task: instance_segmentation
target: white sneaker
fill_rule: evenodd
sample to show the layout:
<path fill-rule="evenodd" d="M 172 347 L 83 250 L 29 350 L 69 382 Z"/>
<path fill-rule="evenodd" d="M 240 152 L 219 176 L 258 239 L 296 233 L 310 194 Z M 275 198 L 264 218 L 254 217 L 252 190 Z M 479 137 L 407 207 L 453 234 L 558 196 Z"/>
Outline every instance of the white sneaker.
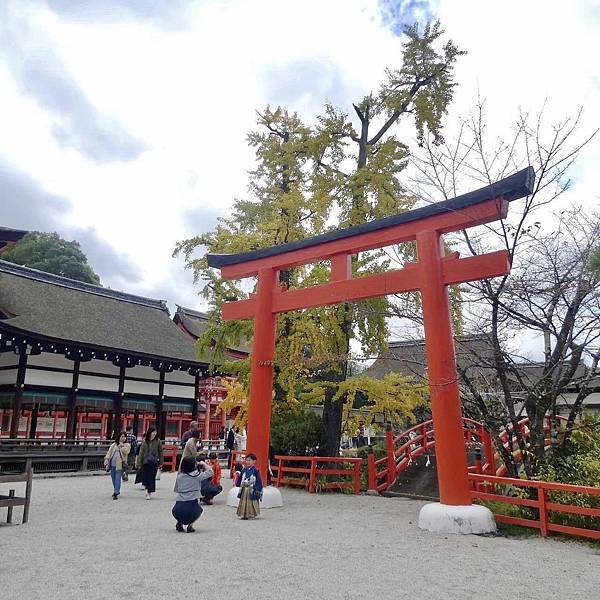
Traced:
<path fill-rule="evenodd" d="M 148 500 L 152 499 L 151 498 L 151 497 L 150 493 L 146 493 L 145 499 Z"/>

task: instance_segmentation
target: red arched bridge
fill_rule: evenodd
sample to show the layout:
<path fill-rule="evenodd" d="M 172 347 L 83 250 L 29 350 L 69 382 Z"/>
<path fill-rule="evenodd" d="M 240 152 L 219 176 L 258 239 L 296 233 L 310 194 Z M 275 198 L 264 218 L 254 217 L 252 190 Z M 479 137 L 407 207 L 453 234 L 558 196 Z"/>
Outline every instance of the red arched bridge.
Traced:
<path fill-rule="evenodd" d="M 538 529 L 543 537 L 553 532 L 600 540 L 600 488 L 506 477 L 507 469 L 495 449 L 490 433 L 482 423 L 463 417 L 463 431 L 465 443 L 474 449 L 472 464 L 468 465 L 471 499 L 531 508 L 531 518 L 495 513 L 496 521 Z M 432 419 L 413 426 L 399 434 L 386 431 L 386 455 L 377 460 L 371 451 L 366 461 L 359 458 L 341 457 L 277 456 L 271 466 L 275 485 L 299 485 L 311 492 L 338 489 L 358 493 L 363 489 L 381 493 L 389 490 L 403 473 L 421 457 L 435 449 L 435 432 Z M 499 434 L 499 439 L 508 451 L 519 458 L 519 450 L 511 426 Z M 525 418 L 517 424 L 526 441 L 529 436 L 529 420 Z M 552 441 L 552 423 L 550 418 L 546 418 L 544 429 L 548 443 Z M 565 515 L 581 516 L 576 526 L 565 524 Z M 243 452 L 234 452 L 234 462 L 242 458 Z"/>

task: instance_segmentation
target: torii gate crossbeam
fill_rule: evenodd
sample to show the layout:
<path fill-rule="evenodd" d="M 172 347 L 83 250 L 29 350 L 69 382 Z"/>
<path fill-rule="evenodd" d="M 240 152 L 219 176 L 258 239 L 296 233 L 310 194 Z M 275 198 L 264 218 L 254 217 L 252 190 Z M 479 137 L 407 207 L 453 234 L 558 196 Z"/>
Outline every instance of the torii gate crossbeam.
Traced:
<path fill-rule="evenodd" d="M 236 255 L 208 255 L 208 265 L 221 269 L 223 279 L 238 279 L 254 276 L 258 279 L 256 291 L 249 299 L 223 304 L 222 315 L 225 320 L 251 318 L 255 320 L 251 367 L 248 427 L 248 448 L 257 454 L 261 472 L 266 475 L 271 417 L 273 362 L 275 346 L 276 317 L 278 313 L 395 293 L 419 290 L 421 295 L 432 412 L 436 436 L 436 455 L 441 504 L 462 506 L 471 504 L 467 473 L 467 462 L 462 430 L 461 411 L 447 285 L 504 275 L 510 272 L 509 255 L 504 251 L 460 259 L 457 253 L 444 255 L 443 234 L 495 221 L 506 217 L 509 201 L 521 198 L 531 193 L 535 176 L 532 168 L 528 167 L 494 184 L 456 198 L 362 225 L 287 244 Z M 350 267 L 352 254 L 412 240 L 417 242 L 418 261 L 401 269 L 375 275 L 353 278 Z M 331 260 L 330 280 L 327 284 L 287 291 L 278 282 L 278 272 L 285 269 L 322 260 Z"/>

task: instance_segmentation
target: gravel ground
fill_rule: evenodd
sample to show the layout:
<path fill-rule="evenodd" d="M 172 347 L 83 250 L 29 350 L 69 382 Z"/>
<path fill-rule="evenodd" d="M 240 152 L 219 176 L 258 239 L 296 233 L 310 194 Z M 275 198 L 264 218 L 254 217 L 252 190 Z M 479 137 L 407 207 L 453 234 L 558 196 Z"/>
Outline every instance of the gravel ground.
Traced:
<path fill-rule="evenodd" d="M 112 501 L 109 477 L 35 479 L 30 522 L 24 526 L 0 526 L 0 599 L 93 600 L 121 596 L 131 599 L 219 599 L 231 594 L 242 599 L 317 599 L 420 598 L 452 600 L 560 597 L 572 600 L 598 598 L 600 587 L 600 554 L 586 545 L 531 537 L 525 539 L 473 536 L 442 536 L 418 530 L 416 521 L 421 502 L 368 496 L 314 495 L 292 489 L 283 489 L 285 508 L 265 510 L 258 521 L 239 521 L 234 509 L 224 506 L 223 493 L 214 506 L 206 507 L 194 534 L 176 533 L 171 515 L 173 475 L 164 474 L 155 498 L 145 502 L 143 492 L 125 482 L 120 500 Z M 21 509 L 15 509 L 16 521 L 20 521 Z"/>

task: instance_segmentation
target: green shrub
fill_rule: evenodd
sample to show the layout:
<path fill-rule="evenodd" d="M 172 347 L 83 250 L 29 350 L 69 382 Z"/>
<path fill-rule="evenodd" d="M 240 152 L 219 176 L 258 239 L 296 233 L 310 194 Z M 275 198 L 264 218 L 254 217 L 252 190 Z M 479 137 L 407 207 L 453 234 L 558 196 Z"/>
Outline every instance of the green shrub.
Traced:
<path fill-rule="evenodd" d="M 300 406 L 286 406 L 275 407 L 271 422 L 271 444 L 276 454 L 306 456 L 316 455 L 324 440 L 324 433 L 322 420 L 320 416 Z"/>

